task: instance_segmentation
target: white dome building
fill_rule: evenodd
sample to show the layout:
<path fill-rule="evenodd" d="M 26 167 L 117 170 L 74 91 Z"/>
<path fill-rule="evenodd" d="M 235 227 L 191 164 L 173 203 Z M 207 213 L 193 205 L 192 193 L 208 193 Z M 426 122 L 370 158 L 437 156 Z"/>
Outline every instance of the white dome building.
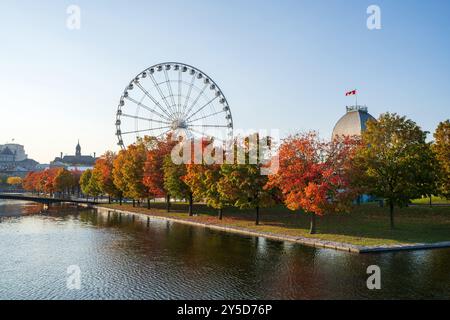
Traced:
<path fill-rule="evenodd" d="M 8 161 L 14 162 L 12 161 L 19 162 L 28 159 L 28 157 L 26 153 L 23 145 L 11 143 L 6 143 L 8 144 L 0 145 L 0 154 L 9 155 L 13 156 L 13 159 Z"/>
<path fill-rule="evenodd" d="M 346 114 L 339 119 L 335 126 L 333 130 L 332 137 L 333 138 L 345 135 L 346 136 L 360 136 L 366 128 L 366 122 L 370 120 L 377 121 L 374 117 L 368 113 L 368 110 L 366 106 L 361 106 L 358 105 L 354 106 L 346 106 Z"/>

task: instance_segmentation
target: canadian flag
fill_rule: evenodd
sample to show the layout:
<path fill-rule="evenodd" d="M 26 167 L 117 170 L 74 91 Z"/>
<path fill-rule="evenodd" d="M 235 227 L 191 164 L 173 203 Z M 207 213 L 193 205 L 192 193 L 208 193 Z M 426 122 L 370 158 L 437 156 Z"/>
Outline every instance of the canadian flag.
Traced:
<path fill-rule="evenodd" d="M 357 90 L 351 90 L 353 91 L 346 92 L 345 96 L 356 95 L 357 94 Z"/>

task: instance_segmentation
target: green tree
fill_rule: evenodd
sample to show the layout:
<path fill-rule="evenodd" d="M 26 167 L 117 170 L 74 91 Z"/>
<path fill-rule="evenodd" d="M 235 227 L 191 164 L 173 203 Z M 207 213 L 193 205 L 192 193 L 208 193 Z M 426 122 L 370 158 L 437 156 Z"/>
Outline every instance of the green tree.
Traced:
<path fill-rule="evenodd" d="M 245 138 L 242 143 L 235 142 L 235 151 L 233 164 L 222 164 L 220 172 L 221 177 L 217 185 L 221 200 L 227 202 L 240 209 L 250 208 L 255 209 L 255 224 L 258 225 L 260 220 L 260 208 L 272 206 L 276 203 L 277 195 L 277 190 L 274 188 L 266 188 L 269 176 L 261 174 L 263 156 L 260 151 L 259 145 L 261 141 L 258 135 L 250 136 Z M 257 157 L 251 161 L 250 159 L 252 154 Z M 253 145 L 250 141 L 257 141 Z M 270 139 L 268 136 L 262 139 Z M 239 156 L 239 148 L 241 156 Z"/>
<path fill-rule="evenodd" d="M 193 195 L 190 188 L 183 179 L 187 173 L 186 164 L 175 164 L 172 160 L 171 155 L 166 155 L 163 162 L 164 180 L 164 187 L 170 195 L 175 198 L 182 199 L 188 199 L 189 203 L 189 215 L 192 216 L 193 214 Z"/>
<path fill-rule="evenodd" d="M 89 196 L 91 193 L 90 186 L 90 182 L 92 175 L 92 171 L 91 169 L 87 169 L 87 170 L 83 172 L 80 178 L 80 187 L 84 195 Z"/>
<path fill-rule="evenodd" d="M 94 199 L 97 197 L 101 194 L 100 183 L 101 176 L 98 172 L 94 173 L 91 169 L 87 169 L 89 170 L 84 171 L 80 178 L 80 186 L 82 191 L 86 196 L 90 196 L 94 197 Z"/>
<path fill-rule="evenodd" d="M 368 121 L 366 130 L 362 135 L 362 146 L 357 152 L 355 159 L 355 165 L 361 170 L 354 170 L 362 174 L 355 181 L 368 193 L 386 199 L 390 209 L 390 225 L 393 230 L 394 226 L 394 207 L 407 205 L 413 199 L 429 194 L 433 191 L 434 173 L 435 168 L 430 146 L 426 141 L 426 132 L 422 131 L 416 123 L 396 114 L 386 113 L 381 115 L 377 121 Z"/>
<path fill-rule="evenodd" d="M 7 183 L 7 178 L 9 178 L 5 175 L 0 175 L 0 185 L 6 185 Z"/>
<path fill-rule="evenodd" d="M 101 183 L 102 177 L 100 172 L 98 171 L 92 171 L 89 183 L 88 189 L 90 193 L 90 195 L 94 197 L 94 199 L 98 197 L 98 196 L 102 194 Z"/>
<path fill-rule="evenodd" d="M 450 200 L 450 120 L 446 120 L 446 121 L 439 123 L 434 134 L 434 139 L 433 150 L 439 165 L 438 176 L 438 194 Z"/>

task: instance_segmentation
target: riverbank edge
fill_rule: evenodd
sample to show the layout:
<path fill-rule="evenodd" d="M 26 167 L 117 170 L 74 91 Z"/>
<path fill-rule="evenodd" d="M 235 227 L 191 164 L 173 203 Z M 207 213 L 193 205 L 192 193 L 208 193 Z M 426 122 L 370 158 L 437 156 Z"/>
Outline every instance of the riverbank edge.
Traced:
<path fill-rule="evenodd" d="M 124 214 L 141 216 L 159 220 L 167 221 L 189 225 L 238 234 L 261 237 L 277 241 L 286 241 L 308 246 L 312 247 L 332 249 L 348 252 L 361 254 L 368 253 L 374 253 L 411 250 L 424 250 L 433 249 L 450 248 L 450 241 L 431 243 L 400 244 L 384 246 L 361 246 L 340 242 L 329 241 L 312 238 L 298 237 L 273 233 L 256 231 L 244 228 L 229 226 L 224 226 L 211 223 L 198 222 L 186 220 L 180 218 L 166 217 L 149 213 L 140 213 L 106 207 L 100 205 L 84 204 L 77 205 L 86 208 L 91 208 L 106 212 L 120 213 Z"/>

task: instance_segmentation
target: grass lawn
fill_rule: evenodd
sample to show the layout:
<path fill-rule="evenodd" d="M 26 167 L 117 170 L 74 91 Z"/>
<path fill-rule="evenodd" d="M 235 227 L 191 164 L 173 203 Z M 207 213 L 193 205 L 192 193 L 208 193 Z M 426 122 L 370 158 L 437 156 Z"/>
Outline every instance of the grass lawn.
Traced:
<path fill-rule="evenodd" d="M 434 196 L 432 196 L 432 204 L 449 204 L 450 206 L 450 200 L 447 200 L 447 199 Z M 429 200 L 428 196 L 427 198 L 416 199 L 411 202 L 414 204 L 418 204 L 429 205 L 430 198 Z"/>
<path fill-rule="evenodd" d="M 252 230 L 294 236 L 300 236 L 332 241 L 338 241 L 356 245 L 369 246 L 414 243 L 428 243 L 444 241 L 450 241 L 450 206 L 412 206 L 400 209 L 396 208 L 395 216 L 396 230 L 390 230 L 388 208 L 382 208 L 375 204 L 355 205 L 350 213 L 329 215 L 317 218 L 317 234 L 309 235 L 309 217 L 301 212 L 292 212 L 282 206 L 260 210 L 260 226 L 254 224 L 255 214 L 253 210 L 240 210 L 233 208 L 224 209 L 224 216 L 222 222 L 216 217 L 217 211 L 200 204 L 194 204 L 194 211 L 198 216 L 189 217 L 187 213 L 187 205 L 180 203 L 172 204 L 172 212 L 166 212 L 164 203 L 152 203 L 150 210 L 143 207 L 134 207 L 130 204 L 125 204 L 121 206 L 117 204 L 105 205 L 101 206 L 141 213 L 215 224 L 219 225 L 240 227 Z"/>

